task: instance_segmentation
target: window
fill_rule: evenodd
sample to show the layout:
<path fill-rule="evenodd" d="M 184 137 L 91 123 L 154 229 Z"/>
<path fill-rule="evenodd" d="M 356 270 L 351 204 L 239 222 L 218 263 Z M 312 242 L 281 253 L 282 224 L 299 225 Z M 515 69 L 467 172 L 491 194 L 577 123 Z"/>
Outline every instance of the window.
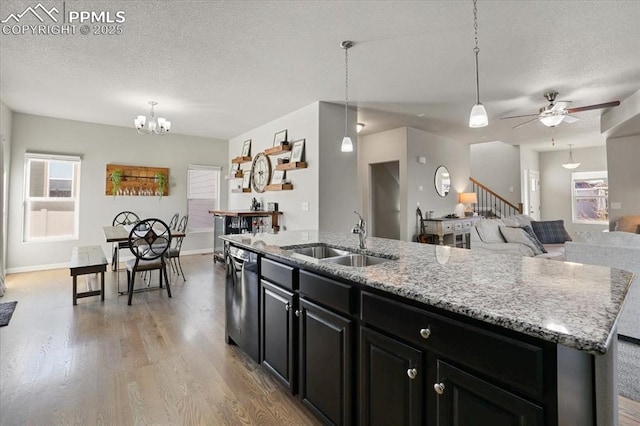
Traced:
<path fill-rule="evenodd" d="M 609 219 L 608 212 L 608 177 L 606 171 L 597 171 L 593 172 L 572 172 L 572 201 L 573 223 L 592 224 L 608 224 Z"/>
<path fill-rule="evenodd" d="M 187 190 L 187 209 L 189 217 L 188 224 L 189 231 L 213 231 L 213 218 L 209 211 L 219 209 L 220 181 L 221 167 L 209 166 L 188 165 Z"/>
<path fill-rule="evenodd" d="M 25 154 L 25 183 L 23 241 L 56 240 L 77 239 L 79 226 L 79 192 L 80 158 L 76 157 L 39 154 Z"/>

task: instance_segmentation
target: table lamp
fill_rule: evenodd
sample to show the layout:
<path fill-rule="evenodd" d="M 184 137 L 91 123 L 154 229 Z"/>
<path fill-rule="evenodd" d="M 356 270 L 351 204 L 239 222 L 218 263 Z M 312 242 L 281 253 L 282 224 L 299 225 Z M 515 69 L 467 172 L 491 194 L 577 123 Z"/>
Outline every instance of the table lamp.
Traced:
<path fill-rule="evenodd" d="M 473 210 L 471 206 L 471 204 L 476 204 L 477 202 L 477 196 L 475 192 L 471 193 L 459 193 L 459 203 L 464 204 L 466 204 L 465 215 L 466 216 L 473 216 Z"/>

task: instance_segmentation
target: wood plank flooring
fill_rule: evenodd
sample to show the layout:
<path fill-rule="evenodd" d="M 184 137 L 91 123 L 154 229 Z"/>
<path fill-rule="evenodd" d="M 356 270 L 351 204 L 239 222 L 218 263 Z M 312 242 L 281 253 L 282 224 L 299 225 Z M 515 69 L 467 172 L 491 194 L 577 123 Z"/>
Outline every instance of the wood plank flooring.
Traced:
<path fill-rule="evenodd" d="M 100 302 L 100 296 L 80 299 L 77 306 L 72 306 L 71 281 L 68 268 L 7 276 L 8 293 L 0 301 L 19 300 L 9 326 L 0 328 L 0 425 L 313 425 L 320 424 L 307 410 L 263 369 L 235 347 L 224 343 L 224 270 L 219 266 L 214 266 L 209 255 L 184 256 L 182 261 L 187 279 L 186 283 L 173 274 L 172 299 L 162 290 L 134 294 L 132 306 L 127 306 L 126 296 L 118 296 L 114 272 L 107 271 L 105 302 Z M 640 425 L 640 403 L 620 397 L 620 426 Z M 157 284 L 157 273 L 153 273 L 153 285 Z M 126 280 L 125 274 L 121 273 L 121 286 Z M 80 279 L 80 289 L 86 284 Z"/>

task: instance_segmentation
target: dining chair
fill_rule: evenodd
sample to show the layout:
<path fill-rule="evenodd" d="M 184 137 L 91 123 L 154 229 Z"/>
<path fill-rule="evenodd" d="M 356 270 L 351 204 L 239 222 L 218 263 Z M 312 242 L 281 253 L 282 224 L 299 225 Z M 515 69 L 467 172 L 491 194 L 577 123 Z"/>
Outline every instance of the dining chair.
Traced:
<path fill-rule="evenodd" d="M 139 217 L 136 213 L 129 211 L 122 211 L 116 215 L 112 222 L 112 226 L 118 226 L 129 225 L 137 223 L 140 221 Z M 116 271 L 118 267 L 119 259 L 119 250 L 129 248 L 129 241 L 123 241 L 113 244 L 112 266 L 112 271 Z"/>
<path fill-rule="evenodd" d="M 170 248 L 166 253 L 166 255 L 169 260 L 171 264 L 172 270 L 177 274 L 182 275 L 184 281 L 186 281 L 181 264 L 180 260 L 180 256 L 181 248 L 184 237 L 176 237 L 175 240 L 176 241 L 175 246 Z M 188 215 L 184 215 L 181 219 L 177 228 L 177 232 L 185 233 L 187 228 L 188 219 Z"/>
<path fill-rule="evenodd" d="M 135 258 L 126 262 L 128 290 L 128 305 L 131 305 L 135 282 L 135 276 L 137 272 L 141 272 L 159 270 L 159 283 L 161 289 L 163 286 L 163 276 L 166 284 L 168 297 L 171 297 L 170 283 L 167 272 L 166 263 L 166 253 L 169 249 L 171 245 L 171 232 L 168 226 L 162 220 L 154 218 L 148 218 L 137 223 L 130 232 L 128 241 L 129 247 Z"/>
<path fill-rule="evenodd" d="M 175 213 L 172 217 L 168 225 L 168 226 L 170 229 L 171 230 L 176 230 L 176 228 L 178 224 L 179 217 L 179 213 Z"/>

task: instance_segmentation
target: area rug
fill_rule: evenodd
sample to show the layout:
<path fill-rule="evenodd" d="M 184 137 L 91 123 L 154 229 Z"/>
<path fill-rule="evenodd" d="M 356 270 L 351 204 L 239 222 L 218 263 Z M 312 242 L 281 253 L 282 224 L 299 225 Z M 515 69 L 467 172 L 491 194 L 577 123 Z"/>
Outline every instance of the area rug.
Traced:
<path fill-rule="evenodd" d="M 16 306 L 18 302 L 14 301 L 12 302 L 0 303 L 0 327 L 8 325 Z"/>
<path fill-rule="evenodd" d="M 627 398 L 640 402 L 640 345 L 634 343 L 626 340 L 618 339 L 618 386 L 619 394 Z"/>

